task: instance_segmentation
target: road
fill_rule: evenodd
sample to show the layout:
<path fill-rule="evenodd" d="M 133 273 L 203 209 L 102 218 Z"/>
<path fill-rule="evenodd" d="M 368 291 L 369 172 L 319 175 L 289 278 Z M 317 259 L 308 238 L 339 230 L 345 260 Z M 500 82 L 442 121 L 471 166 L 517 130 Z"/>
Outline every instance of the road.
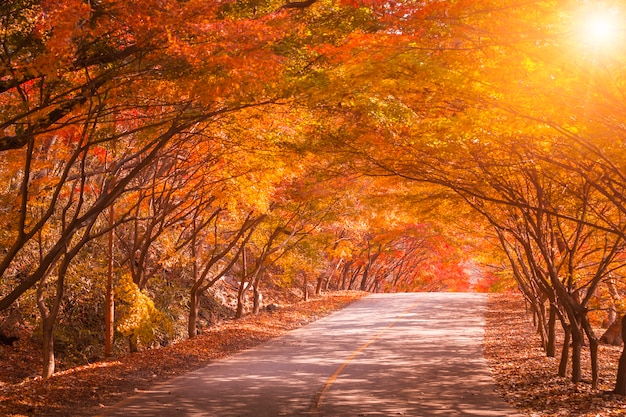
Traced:
<path fill-rule="evenodd" d="M 340 311 L 262 345 L 168 382 L 124 401 L 109 409 L 107 416 L 181 416 L 252 417 L 307 416 L 323 417 L 390 416 L 511 416 L 523 416 L 499 398 L 495 390 L 482 349 L 486 296 L 482 294 L 450 293 L 372 294 Z"/>

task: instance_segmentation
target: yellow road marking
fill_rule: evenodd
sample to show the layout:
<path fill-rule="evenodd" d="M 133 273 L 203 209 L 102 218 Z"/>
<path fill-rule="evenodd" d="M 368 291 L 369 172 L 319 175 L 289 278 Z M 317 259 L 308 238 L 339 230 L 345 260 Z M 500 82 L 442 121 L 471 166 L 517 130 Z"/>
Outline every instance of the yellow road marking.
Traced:
<path fill-rule="evenodd" d="M 352 360 L 369 346 L 390 328 L 394 326 L 397 322 L 417 305 L 420 300 L 418 300 L 398 315 L 394 321 L 389 324 L 356 350 L 346 359 L 328 379 L 316 397 L 312 405 L 311 409 L 318 409 L 321 405 L 325 396 L 339 376 Z"/>

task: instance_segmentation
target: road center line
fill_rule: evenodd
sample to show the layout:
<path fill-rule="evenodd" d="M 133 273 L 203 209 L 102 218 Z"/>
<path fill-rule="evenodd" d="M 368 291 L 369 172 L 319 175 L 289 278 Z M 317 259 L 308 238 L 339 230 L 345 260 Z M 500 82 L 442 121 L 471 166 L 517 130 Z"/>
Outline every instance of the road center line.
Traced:
<path fill-rule="evenodd" d="M 388 330 L 392 327 L 414 308 L 421 300 L 417 300 L 396 317 L 394 321 L 389 324 L 351 354 L 337 369 L 327 380 L 322 388 L 316 396 L 311 406 L 311 410 L 315 410 L 320 407 L 327 393 L 343 371 L 352 360 L 369 346 Z"/>

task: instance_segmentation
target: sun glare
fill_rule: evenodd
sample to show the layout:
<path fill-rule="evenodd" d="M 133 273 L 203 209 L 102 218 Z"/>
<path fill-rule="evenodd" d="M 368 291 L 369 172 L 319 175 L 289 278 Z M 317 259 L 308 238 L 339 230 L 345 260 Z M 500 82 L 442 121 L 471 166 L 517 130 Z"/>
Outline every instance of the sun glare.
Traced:
<path fill-rule="evenodd" d="M 583 41 L 591 46 L 598 47 L 609 47 L 615 44 L 618 40 L 622 30 L 618 12 L 615 10 L 607 10 L 607 11 L 591 13 L 584 18 L 582 23 Z"/>

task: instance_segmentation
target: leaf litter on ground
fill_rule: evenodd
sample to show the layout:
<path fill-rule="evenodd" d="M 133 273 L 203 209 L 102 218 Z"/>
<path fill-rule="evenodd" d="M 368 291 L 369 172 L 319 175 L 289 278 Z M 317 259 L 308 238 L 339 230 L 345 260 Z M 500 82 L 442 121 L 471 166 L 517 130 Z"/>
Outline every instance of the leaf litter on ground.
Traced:
<path fill-rule="evenodd" d="M 591 367 L 589 359 L 589 349 L 585 347 L 583 353 L 583 381 L 577 384 L 572 383 L 569 377 L 558 377 L 561 345 L 557 349 L 557 357 L 553 358 L 546 357 L 542 347 L 540 338 L 532 324 L 532 316 L 526 310 L 523 298 L 517 294 L 490 294 L 489 298 L 484 341 L 484 350 L 499 391 L 507 401 L 531 417 L 566 416 L 599 417 L 626 415 L 626 398 L 612 394 L 616 377 L 617 365 L 622 348 L 600 344 L 599 350 L 599 385 L 597 390 L 591 389 Z"/>

